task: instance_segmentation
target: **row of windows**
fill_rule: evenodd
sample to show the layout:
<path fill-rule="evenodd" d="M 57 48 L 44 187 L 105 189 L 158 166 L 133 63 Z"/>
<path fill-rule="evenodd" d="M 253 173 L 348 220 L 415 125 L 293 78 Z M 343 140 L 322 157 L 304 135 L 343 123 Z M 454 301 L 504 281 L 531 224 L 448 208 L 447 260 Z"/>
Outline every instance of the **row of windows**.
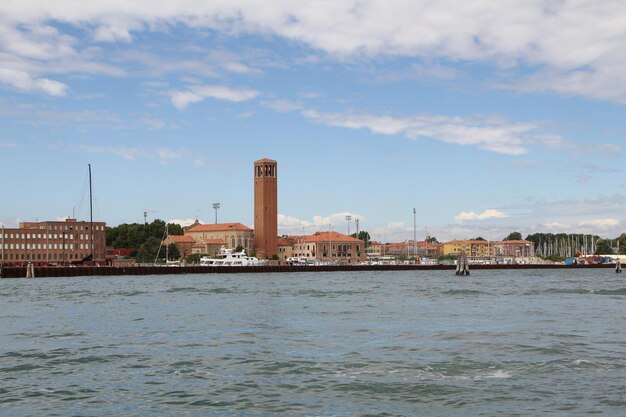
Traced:
<path fill-rule="evenodd" d="M 352 249 L 352 245 L 346 244 L 342 245 L 332 245 L 332 250 L 347 251 L 353 250 Z M 300 250 L 304 250 L 304 245 L 296 245 L 295 249 Z M 325 251 L 327 250 L 327 246 L 328 245 L 324 244 L 322 246 L 322 250 Z M 360 252 L 360 246 L 356 244 L 355 249 L 358 252 Z M 306 250 L 311 250 L 311 249 L 310 245 L 306 245 Z"/>
<path fill-rule="evenodd" d="M 63 230 L 70 231 L 68 230 L 84 231 L 88 231 L 90 226 L 58 225 L 60 226 L 54 225 L 48 225 L 46 228 L 46 225 L 40 225 L 37 229 L 44 230 Z M 94 230 L 99 231 L 105 231 L 105 226 L 94 225 Z M 2 235 L 0 232 L 0 238 Z"/>
<path fill-rule="evenodd" d="M 8 233 L 3 236 L 0 232 L 0 239 L 29 239 L 27 240 L 34 239 L 73 239 L 77 238 L 80 240 L 90 240 L 90 235 L 86 234 L 75 235 L 73 234 L 31 234 L 16 234 Z"/>
<path fill-rule="evenodd" d="M 35 244 L 22 244 L 4 243 L 4 249 L 7 250 L 58 250 L 64 249 L 67 250 L 74 250 L 75 245 L 73 244 Z M 89 249 L 89 244 L 84 244 L 80 243 L 82 244 L 76 245 L 77 248 L 82 249 Z M 2 244 L 0 244 L 0 248 L 2 248 Z"/>
<path fill-rule="evenodd" d="M 13 253 L 5 255 L 5 260 L 11 261 L 14 260 L 64 260 L 81 259 L 85 257 L 85 254 L 71 253 L 64 254 L 60 253 L 45 254 L 37 253 L 38 254 L 25 253 L 11 254 Z"/>

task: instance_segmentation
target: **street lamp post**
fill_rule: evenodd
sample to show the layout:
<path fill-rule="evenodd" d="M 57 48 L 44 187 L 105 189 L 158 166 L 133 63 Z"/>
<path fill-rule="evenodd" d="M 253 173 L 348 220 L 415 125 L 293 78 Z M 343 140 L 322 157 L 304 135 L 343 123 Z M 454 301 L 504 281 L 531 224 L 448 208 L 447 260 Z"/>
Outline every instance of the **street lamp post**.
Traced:
<path fill-rule="evenodd" d="M 348 224 L 348 236 L 350 236 L 350 222 L 352 218 L 352 216 L 350 215 L 346 215 L 345 218 L 347 220 Z"/>
<path fill-rule="evenodd" d="M 212 206 L 215 211 L 215 224 L 217 224 L 217 218 L 218 210 L 220 207 L 220 203 L 213 203 Z"/>

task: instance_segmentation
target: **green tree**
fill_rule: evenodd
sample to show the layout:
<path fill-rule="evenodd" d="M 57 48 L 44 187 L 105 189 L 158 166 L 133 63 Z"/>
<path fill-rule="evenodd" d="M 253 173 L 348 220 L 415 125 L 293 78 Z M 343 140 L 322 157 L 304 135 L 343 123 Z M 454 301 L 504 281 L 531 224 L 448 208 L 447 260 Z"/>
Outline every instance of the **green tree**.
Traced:
<path fill-rule="evenodd" d="M 203 256 L 197 253 L 195 254 L 189 255 L 186 259 L 187 262 L 190 263 L 199 263 L 200 259 Z"/>
<path fill-rule="evenodd" d="M 170 243 L 167 247 L 168 260 L 176 260 L 180 258 L 180 252 L 178 248 L 174 243 Z"/>
<path fill-rule="evenodd" d="M 601 239 L 596 244 L 596 249 L 594 254 L 597 255 L 610 255 L 614 253 L 613 249 L 609 240 Z"/>
<path fill-rule="evenodd" d="M 504 240 L 504 241 L 517 240 L 522 240 L 522 236 L 520 232 L 515 231 L 515 232 L 510 233 Z"/>
<path fill-rule="evenodd" d="M 425 241 L 429 243 L 439 243 L 436 237 L 432 236 L 430 236 L 426 238 Z"/>
<path fill-rule="evenodd" d="M 480 236 L 472 239 L 469 240 L 474 240 L 485 241 L 487 240 Z"/>
<path fill-rule="evenodd" d="M 158 251 L 161 244 L 161 239 L 153 237 L 149 237 L 145 242 L 140 245 L 137 254 L 136 261 L 140 263 L 152 263 L 155 259 Z M 159 258 L 162 259 L 165 257 L 165 252 L 163 249 L 159 254 Z"/>
<path fill-rule="evenodd" d="M 371 238 L 369 233 L 366 231 L 361 231 L 358 233 L 358 237 L 356 233 L 351 234 L 352 237 L 359 239 L 364 241 L 365 245 L 366 248 L 370 246 L 371 242 Z"/>
<path fill-rule="evenodd" d="M 240 244 L 241 245 L 237 245 L 236 249 L 235 247 L 235 252 L 240 252 L 244 250 L 244 247 Z"/>
<path fill-rule="evenodd" d="M 162 220 L 156 219 L 151 223 L 138 224 L 140 223 L 124 224 L 114 227 L 107 227 L 107 233 L 106 244 L 115 248 L 138 248 L 151 237 L 162 239 L 164 236 L 166 223 Z M 182 235 L 184 232 L 181 226 L 177 224 L 168 224 L 168 233 L 171 235 Z"/>

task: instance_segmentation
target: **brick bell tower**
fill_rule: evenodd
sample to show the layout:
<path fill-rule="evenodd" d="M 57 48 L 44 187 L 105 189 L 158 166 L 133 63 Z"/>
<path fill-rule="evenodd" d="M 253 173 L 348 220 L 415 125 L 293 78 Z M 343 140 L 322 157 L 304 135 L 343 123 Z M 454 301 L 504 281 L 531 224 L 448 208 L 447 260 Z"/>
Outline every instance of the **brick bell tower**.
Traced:
<path fill-rule="evenodd" d="M 277 237 L 278 233 L 277 224 L 277 161 L 265 158 L 254 162 L 254 244 L 256 256 L 260 258 L 270 258 L 277 253 Z"/>

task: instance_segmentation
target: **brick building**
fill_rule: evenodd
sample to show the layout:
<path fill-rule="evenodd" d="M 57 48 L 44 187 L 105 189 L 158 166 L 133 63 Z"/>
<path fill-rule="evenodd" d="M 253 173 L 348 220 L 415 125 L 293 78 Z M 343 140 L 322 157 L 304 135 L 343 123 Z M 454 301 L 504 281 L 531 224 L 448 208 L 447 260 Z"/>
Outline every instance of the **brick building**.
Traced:
<path fill-rule="evenodd" d="M 62 264 L 80 261 L 93 254 L 93 260 L 97 263 L 105 263 L 106 259 L 106 222 L 93 222 L 93 230 L 90 230 L 90 222 L 80 221 L 69 218 L 63 221 L 25 222 L 19 224 L 19 228 L 6 228 L 0 229 L 0 259 L 1 263 L 21 264 L 31 262 L 38 265 L 55 264 Z"/>
<path fill-rule="evenodd" d="M 237 246 L 241 246 L 245 249 L 246 253 L 250 254 L 254 247 L 254 233 L 252 229 L 240 223 L 202 224 L 196 223 L 184 230 L 184 236 L 192 237 L 196 244 L 207 246 L 206 254 L 214 255 L 209 251 L 212 250 L 208 246 L 224 246 L 229 249 L 236 249 Z M 200 251 L 196 252 L 194 247 L 192 253 L 203 253 Z"/>
<path fill-rule="evenodd" d="M 361 262 L 366 260 L 365 244 L 362 240 L 333 231 L 331 232 L 318 232 L 312 235 L 299 237 L 295 238 L 295 241 L 292 252 L 292 256 L 313 260 L 328 261 L 338 261 L 348 263 Z"/>
<path fill-rule="evenodd" d="M 508 241 L 500 241 L 494 243 L 495 253 L 498 256 L 529 257 L 535 256 L 534 243 L 530 241 L 524 240 L 510 240 Z"/>

